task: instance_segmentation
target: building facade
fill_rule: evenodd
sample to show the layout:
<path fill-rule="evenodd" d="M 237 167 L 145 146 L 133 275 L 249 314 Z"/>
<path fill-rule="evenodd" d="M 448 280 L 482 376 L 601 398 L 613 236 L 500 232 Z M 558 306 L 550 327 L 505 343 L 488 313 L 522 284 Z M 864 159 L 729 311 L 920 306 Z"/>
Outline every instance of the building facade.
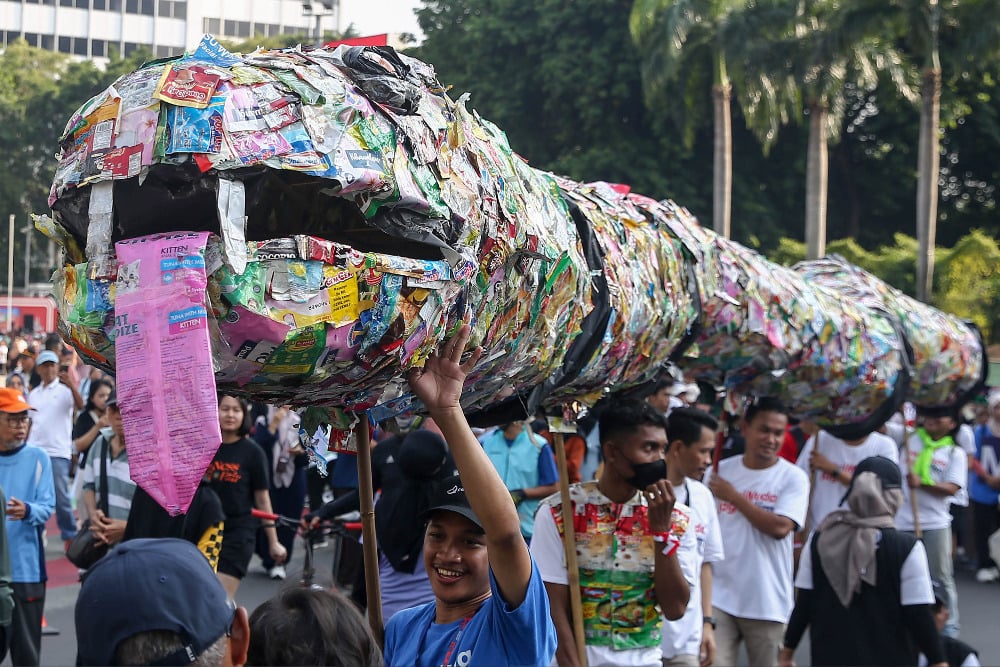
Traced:
<path fill-rule="evenodd" d="M 22 36 L 30 45 L 68 54 L 78 58 L 104 62 L 114 51 L 126 57 L 141 46 L 148 46 L 157 58 L 178 55 L 196 46 L 203 34 L 210 33 L 219 38 L 241 41 L 254 35 L 269 36 L 285 33 L 313 34 L 316 27 L 316 15 L 305 7 L 311 4 L 322 10 L 322 3 L 306 3 L 294 0 L 0 0 L 0 38 L 4 47 Z M 330 13 L 324 12 L 327 21 L 321 26 L 325 30 L 333 29 Z"/>

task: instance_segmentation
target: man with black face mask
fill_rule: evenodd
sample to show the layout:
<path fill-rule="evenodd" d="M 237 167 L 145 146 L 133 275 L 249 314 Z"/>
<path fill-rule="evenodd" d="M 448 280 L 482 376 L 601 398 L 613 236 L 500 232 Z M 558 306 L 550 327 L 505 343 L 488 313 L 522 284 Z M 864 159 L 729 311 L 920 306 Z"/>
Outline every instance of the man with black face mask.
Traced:
<path fill-rule="evenodd" d="M 667 444 L 666 419 L 644 401 L 621 400 L 610 403 L 598 417 L 605 464 L 599 480 L 570 485 L 583 612 L 588 664 L 592 667 L 603 665 L 661 665 L 662 616 L 674 621 L 684 614 L 695 572 L 684 572 L 677 556 L 679 545 L 695 549 L 695 530 L 688 530 L 691 509 L 677 501 L 668 477 L 663 453 Z M 570 615 L 568 579 L 563 546 L 561 497 L 557 493 L 543 501 L 535 518 L 535 533 L 530 548 L 549 596 L 551 613 L 559 640 L 556 658 L 559 665 L 580 665 Z"/>

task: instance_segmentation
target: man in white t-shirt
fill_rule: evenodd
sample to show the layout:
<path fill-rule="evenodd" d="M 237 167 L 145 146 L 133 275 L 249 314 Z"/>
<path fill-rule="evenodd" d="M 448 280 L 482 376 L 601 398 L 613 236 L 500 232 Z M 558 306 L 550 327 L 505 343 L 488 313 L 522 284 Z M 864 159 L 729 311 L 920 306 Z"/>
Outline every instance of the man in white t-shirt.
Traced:
<path fill-rule="evenodd" d="M 74 409 L 83 409 L 85 403 L 77 390 L 68 379 L 68 370 L 59 369 L 59 356 L 54 351 L 46 350 L 38 355 L 36 367 L 42 382 L 29 393 L 29 402 L 35 410 L 28 440 L 30 444 L 45 451 L 50 457 L 56 496 L 56 508 L 57 520 L 62 540 L 67 541 L 74 537 L 77 529 L 68 488 L 68 483 L 72 450 L 72 430 Z"/>
<path fill-rule="evenodd" d="M 903 485 L 905 499 L 896 516 L 896 526 L 900 531 L 915 532 L 918 524 L 927 554 L 932 579 L 941 583 L 948 608 L 950 619 L 941 634 L 956 638 L 959 628 L 959 614 L 956 588 L 953 571 L 950 504 L 967 484 L 968 470 L 967 455 L 953 438 L 958 424 L 956 411 L 941 410 L 933 411 L 921 411 L 923 423 L 907 441 L 907 452 L 901 453 L 900 467 L 909 482 Z M 916 498 L 916 516 L 909 496 L 912 492 Z"/>
<path fill-rule="evenodd" d="M 689 602 L 683 617 L 675 621 L 665 621 L 661 645 L 664 667 L 703 667 L 712 664 L 715 656 L 714 618 L 712 614 L 712 563 L 721 561 L 724 555 L 715 500 L 708 488 L 700 482 L 711 463 L 717 426 L 716 420 L 705 412 L 692 408 L 679 408 L 671 411 L 668 421 L 667 472 L 677 500 L 691 508 L 691 523 L 688 530 L 694 532 L 697 541 L 692 544 L 683 541 L 678 553 L 683 569 L 695 573 Z"/>
<path fill-rule="evenodd" d="M 793 606 L 793 533 L 804 524 L 808 497 L 808 478 L 803 471 L 778 456 L 788 423 L 785 409 L 776 398 L 762 396 L 748 407 L 740 428 L 746 442 L 744 454 L 721 461 L 716 472 L 710 473 L 707 484 L 715 496 L 726 559 L 713 564 L 713 610 L 717 625 L 715 632 L 717 645 L 716 664 L 724 666 L 737 665 L 740 641 L 745 641 L 750 664 L 755 667 L 776 664 L 788 618 Z"/>
<path fill-rule="evenodd" d="M 838 508 L 858 463 L 871 456 L 881 456 L 898 463 L 898 449 L 891 437 L 878 433 L 872 433 L 857 440 L 842 440 L 822 430 L 807 441 L 797 461 L 797 466 L 808 474 L 814 487 L 811 492 L 811 501 L 807 524 L 811 531 L 816 530 L 827 515 Z"/>

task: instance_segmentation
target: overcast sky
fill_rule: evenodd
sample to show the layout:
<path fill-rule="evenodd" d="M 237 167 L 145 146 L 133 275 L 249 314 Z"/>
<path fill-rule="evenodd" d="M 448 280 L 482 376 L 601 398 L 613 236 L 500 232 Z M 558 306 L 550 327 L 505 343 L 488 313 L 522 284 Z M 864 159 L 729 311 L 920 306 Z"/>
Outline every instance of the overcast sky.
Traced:
<path fill-rule="evenodd" d="M 413 9 L 421 5 L 421 0 L 341 0 L 341 29 L 345 29 L 352 22 L 360 35 L 408 32 L 419 35 L 419 30 Z"/>

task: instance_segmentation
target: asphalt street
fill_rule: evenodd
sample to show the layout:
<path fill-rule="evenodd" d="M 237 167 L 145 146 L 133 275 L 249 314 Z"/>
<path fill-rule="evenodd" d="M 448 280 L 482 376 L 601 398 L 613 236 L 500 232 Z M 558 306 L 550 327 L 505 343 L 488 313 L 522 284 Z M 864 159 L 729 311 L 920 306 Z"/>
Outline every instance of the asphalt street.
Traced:
<path fill-rule="evenodd" d="M 1000 607 L 1000 584 L 976 584 L 972 573 L 962 569 L 957 573 L 958 583 L 962 638 L 978 650 L 983 665 L 1000 665 L 1000 634 L 997 630 L 997 611 Z M 73 610 L 79 588 L 76 582 L 49 588 L 46 601 L 46 618 L 50 627 L 58 630 L 60 634 L 43 637 L 42 664 L 55 666 L 75 664 L 75 640 Z M 301 544 L 297 543 L 286 582 L 268 580 L 256 556 L 237 594 L 237 602 L 251 611 L 285 586 L 296 585 L 300 575 L 303 551 Z M 316 549 L 317 583 L 326 585 L 331 582 L 332 548 Z M 58 548 L 50 544 L 49 549 L 51 569 L 56 573 L 60 570 Z M 804 641 L 797 655 L 797 665 L 808 665 L 808 643 Z M 133 602 L 138 605 L 144 602 L 138 599 Z M 9 657 L 3 664 L 10 665 Z"/>

